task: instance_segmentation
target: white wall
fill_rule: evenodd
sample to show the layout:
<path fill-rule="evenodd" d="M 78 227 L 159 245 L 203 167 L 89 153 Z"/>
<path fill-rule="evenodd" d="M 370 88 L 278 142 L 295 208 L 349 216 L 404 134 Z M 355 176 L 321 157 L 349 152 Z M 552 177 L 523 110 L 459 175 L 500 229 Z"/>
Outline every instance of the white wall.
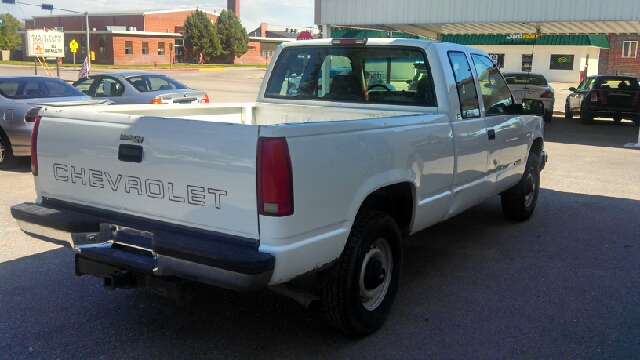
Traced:
<path fill-rule="evenodd" d="M 565 82 L 578 84 L 580 79 L 579 73 L 584 69 L 587 54 L 589 59 L 588 70 L 588 75 L 598 74 L 598 61 L 600 49 L 596 47 L 588 46 L 552 46 L 510 45 L 474 45 L 473 47 L 479 48 L 489 53 L 504 54 L 504 66 L 503 71 L 522 71 L 522 54 L 533 54 L 533 58 L 532 71 L 542 73 L 551 82 Z M 574 63 L 573 70 L 550 70 L 550 56 L 553 54 L 574 55 Z"/>

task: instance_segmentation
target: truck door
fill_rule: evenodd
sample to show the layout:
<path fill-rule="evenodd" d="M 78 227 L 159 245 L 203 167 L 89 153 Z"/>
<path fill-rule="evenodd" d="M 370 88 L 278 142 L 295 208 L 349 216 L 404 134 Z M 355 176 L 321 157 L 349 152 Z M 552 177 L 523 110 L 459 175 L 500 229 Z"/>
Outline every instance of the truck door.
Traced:
<path fill-rule="evenodd" d="M 514 113 L 512 95 L 504 79 L 490 58 L 485 55 L 477 54 L 470 55 L 476 71 L 480 89 L 485 121 L 487 128 L 489 144 L 489 152 L 487 174 L 496 176 L 490 177 L 490 192 L 485 195 L 490 196 L 505 189 L 505 186 L 513 183 L 511 177 L 520 177 L 516 165 L 523 163 L 526 159 L 527 149 L 529 142 L 523 116 Z"/>
<path fill-rule="evenodd" d="M 454 75 L 460 108 L 452 120 L 452 127 L 454 136 L 456 157 L 453 188 L 453 196 L 450 211 L 450 216 L 458 213 L 482 201 L 487 185 L 485 179 L 487 171 L 488 145 L 488 137 L 485 122 L 481 115 L 475 81 L 466 53 L 460 51 L 449 51 L 448 56 L 450 65 Z"/>

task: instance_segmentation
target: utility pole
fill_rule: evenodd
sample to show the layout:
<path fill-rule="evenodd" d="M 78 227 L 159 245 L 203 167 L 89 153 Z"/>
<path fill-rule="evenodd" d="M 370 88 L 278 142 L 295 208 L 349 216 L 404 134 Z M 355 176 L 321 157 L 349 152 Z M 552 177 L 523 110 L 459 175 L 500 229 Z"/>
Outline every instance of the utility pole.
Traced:
<path fill-rule="evenodd" d="M 89 16 L 87 11 L 85 11 L 85 18 L 86 38 L 86 55 L 88 59 L 88 63 L 90 66 L 91 62 L 91 56 L 89 39 L 90 35 L 89 26 Z"/>

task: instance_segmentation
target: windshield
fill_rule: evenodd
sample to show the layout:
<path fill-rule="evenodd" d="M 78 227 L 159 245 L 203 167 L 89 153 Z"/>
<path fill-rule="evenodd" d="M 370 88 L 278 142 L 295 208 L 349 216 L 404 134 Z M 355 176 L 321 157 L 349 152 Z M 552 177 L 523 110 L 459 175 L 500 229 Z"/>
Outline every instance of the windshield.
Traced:
<path fill-rule="evenodd" d="M 163 90 L 185 89 L 189 89 L 188 87 L 177 81 L 169 77 L 162 75 L 151 74 L 149 75 L 141 75 L 131 76 L 125 79 L 137 90 L 141 92 L 147 92 Z"/>
<path fill-rule="evenodd" d="M 505 73 L 504 76 L 505 80 L 508 84 L 527 85 L 525 84 L 531 85 L 544 86 L 548 84 L 544 76 L 540 75 L 530 74 L 519 74 Z"/>
<path fill-rule="evenodd" d="M 58 78 L 54 78 L 20 77 L 14 78 L 4 78 L 0 79 L 0 94 L 7 98 L 16 100 L 29 99 L 52 98 L 80 96 L 85 97 L 87 96 L 71 85 Z"/>
<path fill-rule="evenodd" d="M 421 49 L 393 46 L 350 46 L 330 45 L 328 46 L 310 46 L 286 48 L 282 50 L 272 71 L 265 94 L 266 98 L 285 98 L 289 100 L 321 100 L 394 104 L 399 103 L 426 106 L 436 106 L 436 97 L 429 65 Z"/>

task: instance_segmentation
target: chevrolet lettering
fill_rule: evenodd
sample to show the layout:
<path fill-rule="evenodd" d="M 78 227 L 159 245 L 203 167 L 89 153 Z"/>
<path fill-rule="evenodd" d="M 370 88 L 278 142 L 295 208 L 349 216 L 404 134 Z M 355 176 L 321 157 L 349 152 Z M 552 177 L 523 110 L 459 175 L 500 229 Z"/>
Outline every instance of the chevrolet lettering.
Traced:
<path fill-rule="evenodd" d="M 516 104 L 503 76 L 485 51 L 445 42 L 390 38 L 386 39 L 323 39 L 284 43 L 278 47 L 267 69 L 257 99 L 254 103 L 137 105 L 85 106 L 37 109 L 38 120 L 32 133 L 31 166 L 35 181 L 36 200 L 11 206 L 12 214 L 22 229 L 29 234 L 68 241 L 75 252 L 75 274 L 100 278 L 106 289 L 141 289 L 181 300 L 193 297 L 197 282 L 240 291 L 268 288 L 319 312 L 328 325 L 347 334 L 362 336 L 376 331 L 386 321 L 401 285 L 403 238 L 450 218 L 494 196 L 499 196 L 503 214 L 512 221 L 533 220 L 539 193 L 541 172 L 548 158 L 544 150 L 543 105 L 539 99 L 524 99 Z"/>

